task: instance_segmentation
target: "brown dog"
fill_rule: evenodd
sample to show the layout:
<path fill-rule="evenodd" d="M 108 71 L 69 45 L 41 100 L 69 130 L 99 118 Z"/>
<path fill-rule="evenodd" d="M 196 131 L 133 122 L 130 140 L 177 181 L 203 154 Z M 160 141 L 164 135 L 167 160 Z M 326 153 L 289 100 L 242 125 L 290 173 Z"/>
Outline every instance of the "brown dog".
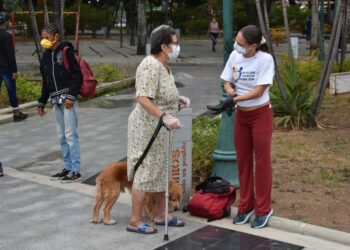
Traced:
<path fill-rule="evenodd" d="M 100 223 L 99 214 L 99 210 L 104 202 L 104 209 L 103 223 L 107 225 L 111 225 L 117 222 L 110 217 L 110 212 L 113 206 L 117 200 L 121 192 L 125 192 L 125 187 L 131 193 L 132 181 L 128 181 L 127 176 L 127 162 L 120 162 L 116 163 L 113 163 L 109 165 L 100 173 L 96 179 L 96 192 L 95 201 L 93 207 L 92 223 Z M 182 197 L 182 187 L 173 180 L 169 180 L 169 210 L 175 210 L 179 209 Z M 145 203 L 143 210 L 146 216 L 153 220 L 155 215 L 155 199 L 153 193 L 146 193 Z"/>

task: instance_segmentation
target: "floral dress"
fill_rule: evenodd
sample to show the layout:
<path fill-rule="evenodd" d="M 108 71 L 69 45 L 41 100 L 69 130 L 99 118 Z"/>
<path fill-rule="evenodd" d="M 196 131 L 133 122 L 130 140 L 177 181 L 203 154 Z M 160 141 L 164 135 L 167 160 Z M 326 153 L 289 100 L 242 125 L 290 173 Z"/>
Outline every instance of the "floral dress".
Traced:
<path fill-rule="evenodd" d="M 134 167 L 137 161 L 141 156 L 145 149 L 158 123 L 158 119 L 153 116 L 149 113 L 138 103 L 131 113 L 128 120 L 128 180 L 134 179 L 134 185 L 139 191 L 146 192 L 160 192 L 165 191 L 166 163 L 167 154 L 166 153 L 166 142 L 168 133 L 165 127 L 162 127 L 150 150 L 134 175 Z M 141 96 L 149 97 L 162 112 L 167 112 L 175 116 L 178 109 L 178 91 L 175 85 L 174 78 L 171 72 L 169 73 L 162 63 L 152 56 L 147 56 L 139 65 L 136 72 L 136 97 Z"/>

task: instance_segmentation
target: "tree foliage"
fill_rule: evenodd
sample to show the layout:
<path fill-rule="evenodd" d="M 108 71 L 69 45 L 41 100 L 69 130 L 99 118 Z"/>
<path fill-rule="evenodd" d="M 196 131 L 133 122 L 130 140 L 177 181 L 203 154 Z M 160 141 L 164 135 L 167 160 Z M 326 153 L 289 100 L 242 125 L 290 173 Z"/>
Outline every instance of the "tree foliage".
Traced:
<path fill-rule="evenodd" d="M 10 12 L 15 11 L 21 10 L 23 7 L 23 1 L 21 0 L 4 0 L 0 1 L 0 6 L 2 1 L 3 2 L 3 6 L 6 11 L 10 13 Z"/>

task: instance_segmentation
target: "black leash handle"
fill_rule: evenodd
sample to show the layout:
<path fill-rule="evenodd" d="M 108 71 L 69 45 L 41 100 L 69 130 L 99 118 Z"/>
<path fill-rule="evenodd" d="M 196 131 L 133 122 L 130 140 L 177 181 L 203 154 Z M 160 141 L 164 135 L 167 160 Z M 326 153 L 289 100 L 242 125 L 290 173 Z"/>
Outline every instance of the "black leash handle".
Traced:
<path fill-rule="evenodd" d="M 159 119 L 159 121 L 155 130 L 146 148 L 141 156 L 138 160 L 136 164 L 135 165 L 134 170 L 134 174 L 135 174 L 138 168 L 143 161 L 146 156 L 148 153 L 151 147 L 159 132 L 162 126 L 166 126 L 165 125 L 163 121 L 163 118 L 165 114 L 164 112 Z"/>

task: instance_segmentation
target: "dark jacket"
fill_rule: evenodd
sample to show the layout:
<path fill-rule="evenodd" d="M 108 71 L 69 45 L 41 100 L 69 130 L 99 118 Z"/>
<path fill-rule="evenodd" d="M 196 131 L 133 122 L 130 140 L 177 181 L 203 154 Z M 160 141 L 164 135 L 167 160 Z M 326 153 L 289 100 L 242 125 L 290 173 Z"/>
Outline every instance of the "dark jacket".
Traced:
<path fill-rule="evenodd" d="M 0 29 L 0 70 L 8 70 L 12 72 L 10 73 L 17 73 L 17 66 L 16 61 L 15 54 L 12 37 L 10 33 L 3 29 Z"/>
<path fill-rule="evenodd" d="M 82 83 L 82 75 L 79 66 L 75 60 L 74 49 L 72 44 L 68 42 L 62 42 L 54 51 L 50 49 L 46 50 L 43 54 L 40 69 L 42 76 L 43 80 L 42 91 L 40 98 L 38 100 L 38 106 L 44 106 L 47 102 L 49 97 L 51 97 L 63 94 L 67 94 L 67 98 L 72 100 L 76 100 L 79 92 L 80 87 Z M 69 70 L 68 72 L 64 66 L 63 57 L 63 48 L 68 46 L 69 48 L 65 55 L 69 65 Z"/>

